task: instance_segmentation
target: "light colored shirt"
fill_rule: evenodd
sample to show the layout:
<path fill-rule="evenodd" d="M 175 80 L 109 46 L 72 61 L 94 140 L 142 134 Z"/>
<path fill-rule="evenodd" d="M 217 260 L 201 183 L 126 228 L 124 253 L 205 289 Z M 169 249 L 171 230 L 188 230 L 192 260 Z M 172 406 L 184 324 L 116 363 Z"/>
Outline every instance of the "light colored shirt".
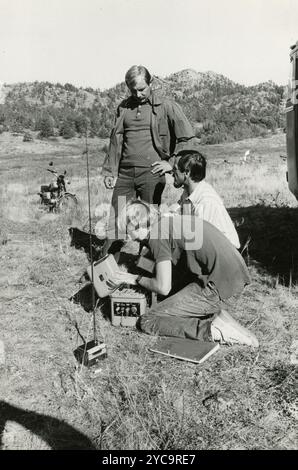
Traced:
<path fill-rule="evenodd" d="M 213 225 L 223 233 L 237 249 L 240 248 L 240 244 L 238 235 L 233 223 L 227 211 L 224 206 L 223 201 L 211 185 L 203 180 L 204 181 L 199 182 L 194 191 L 188 196 L 187 192 L 185 189 L 179 201 L 179 204 L 183 213 L 190 213 L 198 215 L 199 217 Z"/>

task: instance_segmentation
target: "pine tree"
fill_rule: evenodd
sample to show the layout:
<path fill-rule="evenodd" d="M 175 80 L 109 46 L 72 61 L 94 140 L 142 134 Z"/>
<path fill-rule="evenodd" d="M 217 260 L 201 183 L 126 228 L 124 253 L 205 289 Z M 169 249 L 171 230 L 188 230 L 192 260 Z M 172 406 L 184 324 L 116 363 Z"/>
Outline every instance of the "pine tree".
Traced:
<path fill-rule="evenodd" d="M 38 135 L 38 136 L 43 138 L 47 138 L 54 135 L 54 119 L 49 115 L 44 115 L 37 124 L 36 128 L 40 131 Z"/>

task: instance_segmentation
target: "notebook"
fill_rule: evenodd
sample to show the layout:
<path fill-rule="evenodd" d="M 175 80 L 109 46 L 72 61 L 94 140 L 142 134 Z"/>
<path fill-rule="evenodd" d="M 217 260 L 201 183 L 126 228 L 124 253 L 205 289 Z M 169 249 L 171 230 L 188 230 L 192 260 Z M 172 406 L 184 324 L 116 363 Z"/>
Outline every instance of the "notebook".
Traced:
<path fill-rule="evenodd" d="M 174 338 L 163 338 L 159 340 L 152 348 L 149 348 L 150 351 L 178 359 L 183 360 L 194 363 L 201 364 L 217 351 L 219 348 L 219 343 L 206 342 L 195 340 L 180 338 Z"/>

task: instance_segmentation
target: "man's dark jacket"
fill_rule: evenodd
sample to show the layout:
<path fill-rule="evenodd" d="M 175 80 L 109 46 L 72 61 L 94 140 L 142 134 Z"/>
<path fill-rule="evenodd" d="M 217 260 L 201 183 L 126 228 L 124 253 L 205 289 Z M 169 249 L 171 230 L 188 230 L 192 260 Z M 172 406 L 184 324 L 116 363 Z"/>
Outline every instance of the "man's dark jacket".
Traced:
<path fill-rule="evenodd" d="M 170 160 L 170 158 L 181 150 L 193 148 L 193 141 L 196 141 L 192 127 L 178 104 L 168 99 L 159 97 L 152 92 L 149 101 L 151 105 L 152 109 L 150 126 L 153 144 L 155 149 L 162 160 Z M 102 174 L 105 176 L 112 176 L 117 177 L 120 162 L 122 155 L 122 149 L 124 129 L 123 123 L 126 111 L 132 104 L 133 97 L 129 97 L 120 104 L 117 110 L 115 124 L 111 132 L 110 141 L 108 152 L 103 165 Z"/>

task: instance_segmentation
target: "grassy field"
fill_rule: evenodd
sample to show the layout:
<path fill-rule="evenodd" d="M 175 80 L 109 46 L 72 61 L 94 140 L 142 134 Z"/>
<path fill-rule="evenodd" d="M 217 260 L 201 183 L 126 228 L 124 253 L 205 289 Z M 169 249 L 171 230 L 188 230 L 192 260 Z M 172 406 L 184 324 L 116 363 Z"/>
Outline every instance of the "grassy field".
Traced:
<path fill-rule="evenodd" d="M 86 161 L 83 155 L 84 141 L 80 139 L 22 142 L 22 137 L 5 133 L 0 136 L 0 217 L 0 339 L 5 347 L 0 350 L 0 444 L 2 449 L 73 449 L 77 448 L 116 449 L 297 449 L 296 425 L 298 416 L 298 405 L 295 390 L 295 373 L 297 365 L 297 313 L 298 247 L 297 238 L 298 214 L 295 200 L 288 190 L 285 177 L 286 164 L 279 156 L 285 154 L 285 135 L 278 134 L 266 139 L 253 139 L 230 144 L 209 146 L 203 149 L 208 159 L 208 179 L 222 196 L 239 232 L 243 254 L 248 265 L 252 281 L 231 313 L 257 335 L 261 346 L 257 351 L 244 346 L 222 347 L 212 358 L 199 366 L 150 353 L 148 349 L 156 340 L 133 329 L 113 327 L 98 308 L 96 315 L 97 327 L 108 348 L 108 358 L 94 370 L 82 367 L 75 360 L 73 351 L 82 342 L 74 326 L 76 321 L 84 337 L 91 338 L 92 315 L 81 305 L 68 300 L 77 292 L 83 289 L 87 282 L 83 276 L 88 262 L 85 252 L 70 246 L 68 227 L 86 228 L 87 217 Z M 67 169 L 72 191 L 76 193 L 79 201 L 78 208 L 63 214 L 51 214 L 40 207 L 37 193 L 41 184 L 47 184 L 50 176 L 45 170 L 50 160 L 60 170 Z M 90 143 L 91 181 L 93 227 L 100 218 L 100 204 L 109 202 L 111 193 L 104 188 L 101 173 L 104 141 L 92 139 Z M 170 178 L 164 194 L 164 202 L 174 202 L 180 193 L 172 187 Z M 249 148 L 250 158 L 245 164 L 239 160 Z"/>

